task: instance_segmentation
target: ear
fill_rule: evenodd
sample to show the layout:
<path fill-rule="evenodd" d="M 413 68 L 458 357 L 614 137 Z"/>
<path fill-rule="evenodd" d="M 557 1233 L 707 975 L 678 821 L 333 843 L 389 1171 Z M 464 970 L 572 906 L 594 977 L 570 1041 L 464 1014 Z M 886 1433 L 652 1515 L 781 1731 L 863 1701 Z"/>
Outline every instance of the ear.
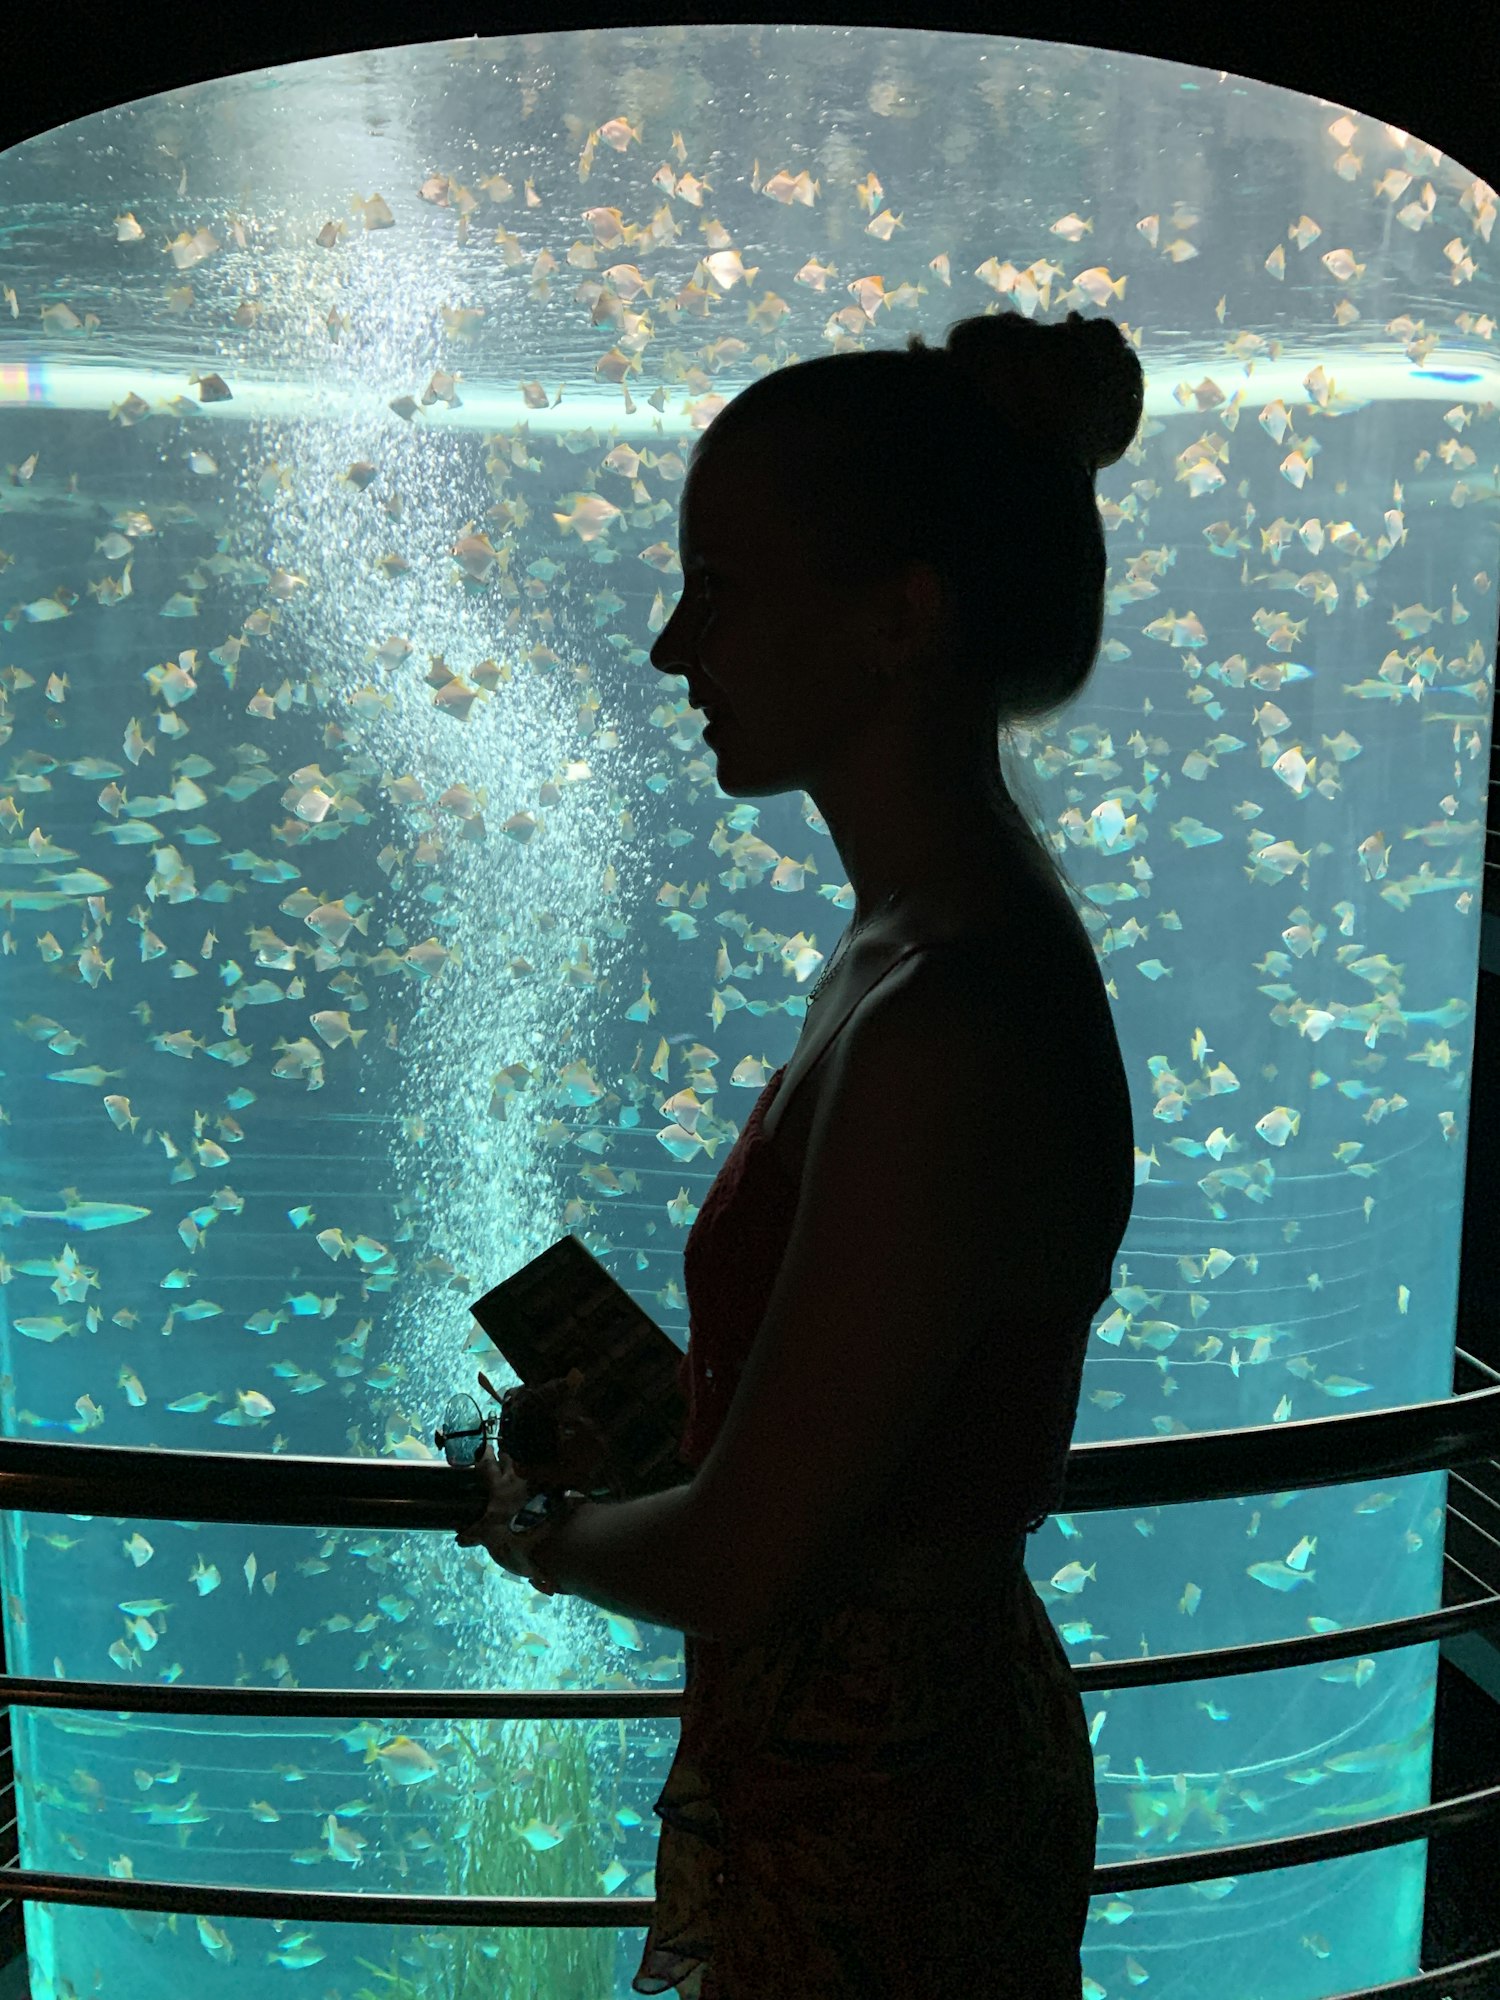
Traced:
<path fill-rule="evenodd" d="M 952 618 L 951 592 L 936 567 L 929 558 L 911 558 L 897 568 L 892 576 L 882 581 L 880 609 L 876 624 L 878 658 L 885 669 L 919 666 L 936 657 L 947 656 Z"/>

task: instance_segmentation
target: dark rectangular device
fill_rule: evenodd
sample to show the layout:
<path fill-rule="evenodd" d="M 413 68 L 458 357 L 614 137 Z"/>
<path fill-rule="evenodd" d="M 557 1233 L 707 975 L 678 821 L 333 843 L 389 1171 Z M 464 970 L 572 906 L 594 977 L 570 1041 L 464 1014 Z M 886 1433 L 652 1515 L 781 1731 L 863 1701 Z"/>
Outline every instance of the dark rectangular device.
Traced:
<path fill-rule="evenodd" d="M 474 1318 L 524 1384 L 532 1387 L 579 1369 L 585 1378 L 576 1395 L 583 1412 L 597 1425 L 606 1442 L 607 1456 L 600 1482 L 627 1499 L 683 1483 L 688 1471 L 677 1456 L 687 1409 L 677 1379 L 682 1356 L 674 1343 L 574 1235 L 568 1234 L 470 1305 Z"/>

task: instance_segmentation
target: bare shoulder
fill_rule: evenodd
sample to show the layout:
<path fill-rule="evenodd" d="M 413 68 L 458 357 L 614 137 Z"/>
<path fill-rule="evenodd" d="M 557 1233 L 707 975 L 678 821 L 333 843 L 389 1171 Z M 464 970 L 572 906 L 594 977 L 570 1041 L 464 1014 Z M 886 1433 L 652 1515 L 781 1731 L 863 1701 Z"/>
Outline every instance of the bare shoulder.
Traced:
<path fill-rule="evenodd" d="M 1060 891 L 1056 900 L 1042 899 L 1019 921 L 1012 906 L 997 923 L 960 922 L 915 951 L 869 992 L 833 1046 L 823 1105 L 834 1125 L 836 1103 L 882 1098 L 909 1134 L 917 1124 L 930 1128 L 968 1169 L 1004 1187 L 1014 1175 L 1066 1181 L 1075 1214 L 1092 1215 L 1114 1243 L 1123 1231 L 1135 1192 L 1132 1102 L 1104 980 L 1083 922 Z M 847 1132 L 869 1137 L 862 1122 L 851 1120 Z"/>
<path fill-rule="evenodd" d="M 1041 1034 L 1046 1046 L 1032 1051 L 1037 1058 L 1053 1048 L 1065 1058 L 1080 1056 L 1079 1032 L 1085 1022 L 1112 1036 L 1107 995 L 1095 952 L 1081 920 L 1061 888 L 1022 898 L 974 906 L 925 927 L 906 943 L 918 947 L 871 996 L 871 1012 L 885 1028 L 919 1027 L 924 1012 L 937 1027 L 1002 1036 L 1029 1029 Z"/>
<path fill-rule="evenodd" d="M 958 1098 L 974 1104 L 991 1092 L 1013 1096 L 1024 1081 L 1028 1098 L 1094 1077 L 1094 1060 L 1117 1054 L 1104 986 L 1087 935 L 1070 911 L 1031 912 L 1019 921 L 1013 908 L 993 922 L 971 913 L 968 920 L 905 942 L 906 956 L 885 970 L 871 982 L 829 1052 L 830 1084 L 900 1068 L 916 1083 L 939 1094 L 950 1118 Z"/>
<path fill-rule="evenodd" d="M 944 950 L 916 953 L 866 997 L 834 1044 L 812 1111 L 802 1187 L 815 1192 L 818 1226 L 830 1237 L 869 1226 L 870 1189 L 878 1183 L 898 1206 L 887 1221 L 905 1256 L 952 1277 L 954 1244 L 988 1241 L 996 1269 L 971 1279 L 982 1296 L 1002 1285 L 1021 1288 L 1031 1311 L 1069 1315 L 1092 1307 L 1126 1228 L 1134 1196 L 1134 1161 L 1129 1099 L 1107 1011 L 1099 1025 L 1077 1008 L 1078 1024 L 1064 1027 L 1033 984 L 986 964 L 987 954 Z"/>

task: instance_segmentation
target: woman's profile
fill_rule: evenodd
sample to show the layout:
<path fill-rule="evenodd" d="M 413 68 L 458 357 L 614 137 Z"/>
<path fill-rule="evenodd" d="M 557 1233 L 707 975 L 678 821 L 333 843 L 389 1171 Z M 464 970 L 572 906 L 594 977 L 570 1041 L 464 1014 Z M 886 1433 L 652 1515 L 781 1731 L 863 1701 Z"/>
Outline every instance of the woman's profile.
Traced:
<path fill-rule="evenodd" d="M 786 1544 L 723 1548 L 770 1604 L 786 1549 L 807 1546 L 813 1504 L 827 1513 L 799 1591 L 774 1620 L 732 1638 L 689 1639 L 681 1742 L 661 1798 L 655 1917 L 632 1988 L 700 2000 L 1076 2000 L 1097 1824 L 1090 1733 L 1063 1646 L 1021 1563 L 1027 1540 L 1058 1504 L 1091 1321 L 1109 1290 L 1134 1188 L 1131 1104 L 1098 960 L 1051 851 L 1028 824 L 1001 772 L 1001 733 L 1065 707 L 1090 678 L 1102 630 L 1106 558 L 1093 478 L 1131 446 L 1143 412 L 1143 374 L 1128 341 L 1106 318 L 1041 325 L 1009 312 L 957 322 L 943 346 L 837 353 L 767 373 L 717 413 L 694 452 L 680 511 L 683 596 L 651 652 L 656 668 L 685 678 L 724 792 L 741 800 L 804 792 L 831 835 L 855 901 L 847 932 L 811 990 L 795 1055 L 770 1079 L 698 1214 L 684 1257 L 691 1321 L 684 1462 L 722 1497 L 707 1517 L 731 1521 L 736 1490 L 773 1479 L 785 1505 Z M 776 1403 L 777 1368 L 803 1367 L 825 1338 L 843 1370 L 816 1411 Z"/>

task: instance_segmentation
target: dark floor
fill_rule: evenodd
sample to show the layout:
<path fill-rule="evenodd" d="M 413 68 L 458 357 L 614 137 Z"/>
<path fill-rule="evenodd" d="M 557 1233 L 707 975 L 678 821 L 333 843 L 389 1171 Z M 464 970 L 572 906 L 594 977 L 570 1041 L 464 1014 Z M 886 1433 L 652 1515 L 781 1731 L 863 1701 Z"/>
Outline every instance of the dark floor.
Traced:
<path fill-rule="evenodd" d="M 1422 1966 L 1429 1968 L 1500 1947 L 1500 1829 L 1493 1819 L 1429 1842 L 1427 1895 L 1423 1933 Z M 1432 1796 L 1435 1800 L 1500 1782 L 1500 1705 L 1445 1659 L 1439 1665 Z M 1500 2000 L 1499 1972 L 1479 1990 L 1486 2000 Z"/>

